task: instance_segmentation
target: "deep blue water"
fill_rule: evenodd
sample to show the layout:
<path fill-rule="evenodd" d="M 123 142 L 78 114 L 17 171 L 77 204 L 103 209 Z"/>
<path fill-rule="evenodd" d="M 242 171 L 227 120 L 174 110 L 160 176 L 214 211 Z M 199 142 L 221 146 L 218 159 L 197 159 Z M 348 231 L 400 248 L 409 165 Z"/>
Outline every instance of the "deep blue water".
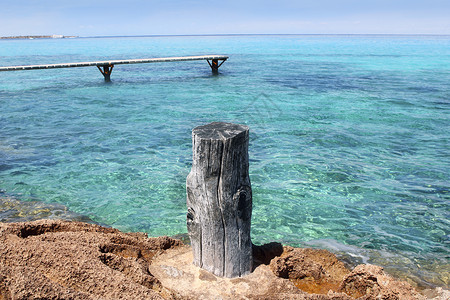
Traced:
<path fill-rule="evenodd" d="M 0 72 L 0 188 L 4 194 L 25 202 L 34 201 L 66 206 L 69 210 L 103 224 L 127 231 L 146 231 L 152 236 L 185 233 L 185 180 L 191 166 L 191 128 L 213 121 L 242 123 L 250 126 L 250 175 L 253 191 L 252 239 L 256 243 L 277 241 L 292 245 L 324 247 L 338 252 L 345 251 L 353 261 L 381 264 L 393 273 L 404 271 L 417 283 L 448 285 L 450 264 L 449 121 L 450 99 L 450 36 L 240 36 L 93 38 L 0 41 L 0 66 L 100 60 L 212 54 L 230 55 L 215 77 L 204 61 L 154 64 L 118 65 L 113 70 L 111 83 L 105 83 L 96 67 L 10 72 Z M 0 208 L 0 221 L 17 220 L 4 208 Z"/>

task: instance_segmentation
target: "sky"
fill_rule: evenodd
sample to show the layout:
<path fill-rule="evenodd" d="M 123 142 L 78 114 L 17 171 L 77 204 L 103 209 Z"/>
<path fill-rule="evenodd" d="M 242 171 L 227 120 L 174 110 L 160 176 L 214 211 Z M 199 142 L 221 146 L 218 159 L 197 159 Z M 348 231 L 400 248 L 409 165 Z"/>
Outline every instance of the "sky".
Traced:
<path fill-rule="evenodd" d="M 275 0 L 213 0 L 207 1 L 189 0 L 25 0 L 0 0 L 0 36 L 35 35 L 50 35 L 54 34 L 84 36 L 151 35 L 222 34 L 450 34 L 450 0 Z"/>

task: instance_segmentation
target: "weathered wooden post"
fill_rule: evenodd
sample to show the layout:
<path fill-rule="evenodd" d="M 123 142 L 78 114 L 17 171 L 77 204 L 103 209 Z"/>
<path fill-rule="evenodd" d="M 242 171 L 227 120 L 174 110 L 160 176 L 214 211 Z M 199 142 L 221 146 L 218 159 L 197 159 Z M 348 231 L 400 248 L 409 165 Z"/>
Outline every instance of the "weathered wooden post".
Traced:
<path fill-rule="evenodd" d="M 194 128 L 192 132 L 193 146 L 193 159 L 192 168 L 187 178 L 187 226 L 194 256 L 194 264 L 218 276 L 230 277 L 239 277 L 250 273 L 252 269 L 252 245 L 250 237 L 250 231 L 252 207 L 252 193 L 248 170 L 249 166 L 248 152 L 249 130 L 247 126 L 229 123 L 216 122 Z"/>

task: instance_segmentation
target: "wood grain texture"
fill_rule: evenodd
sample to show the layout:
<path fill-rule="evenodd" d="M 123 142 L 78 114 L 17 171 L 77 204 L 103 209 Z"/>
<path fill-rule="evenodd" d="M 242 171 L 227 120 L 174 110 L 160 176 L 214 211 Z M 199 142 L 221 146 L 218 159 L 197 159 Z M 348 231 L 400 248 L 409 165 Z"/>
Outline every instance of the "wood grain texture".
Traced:
<path fill-rule="evenodd" d="M 249 128 L 243 125 L 215 122 L 197 127 L 192 131 L 193 147 L 193 158 L 192 169 L 186 180 L 187 192 L 187 225 L 194 256 L 194 264 L 218 276 L 230 277 L 238 277 L 250 273 L 252 269 L 252 245 L 250 237 L 250 233 L 252 206 L 252 193 L 248 170 L 249 164 L 248 154 Z"/>

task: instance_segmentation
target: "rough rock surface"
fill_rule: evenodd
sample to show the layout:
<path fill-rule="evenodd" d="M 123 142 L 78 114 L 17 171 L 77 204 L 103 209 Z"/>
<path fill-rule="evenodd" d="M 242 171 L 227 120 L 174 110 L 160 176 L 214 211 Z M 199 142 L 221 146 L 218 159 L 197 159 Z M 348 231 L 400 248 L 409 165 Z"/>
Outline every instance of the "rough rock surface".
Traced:
<path fill-rule="evenodd" d="M 353 270 L 353 271 L 345 276 L 341 284 L 339 289 L 352 297 L 362 299 L 384 299 L 388 300 L 407 299 L 425 299 L 425 297 L 414 291 L 408 283 L 395 280 L 383 272 L 383 268 L 373 265 L 358 265 Z"/>
<path fill-rule="evenodd" d="M 159 299 L 170 296 L 170 292 L 165 290 L 157 279 L 148 272 L 148 267 L 153 256 L 166 249 L 181 245 L 181 242 L 165 237 L 149 239 L 145 234 L 126 234 L 114 229 L 78 222 L 41 220 L 33 222 L 17 223 L 0 223 L 0 299 Z"/>
<path fill-rule="evenodd" d="M 348 300 L 357 298 L 361 300 L 376 299 L 426 299 L 407 283 L 398 281 L 385 274 L 379 266 L 361 265 L 350 271 L 332 254 L 324 250 L 284 248 L 279 244 L 273 243 L 263 246 L 254 246 L 253 251 L 255 269 L 250 275 L 232 279 L 218 277 L 193 265 L 192 249 L 177 240 L 166 237 L 148 238 L 145 234 L 133 233 L 123 233 L 114 229 L 78 222 L 42 220 L 22 223 L 0 223 L 0 300 L 9 299 L 285 299 Z M 434 299 L 445 299 L 447 294 L 444 289 L 440 294 L 433 294 Z"/>
<path fill-rule="evenodd" d="M 350 272 L 341 261 L 338 260 L 335 255 L 325 250 L 302 248 L 285 247 L 282 255 L 273 259 L 270 263 L 270 267 L 274 274 L 282 278 L 288 278 L 299 288 L 306 292 L 324 294 L 330 290 L 339 291 L 339 287 L 344 277 Z"/>
<path fill-rule="evenodd" d="M 300 289 L 310 293 L 327 294 L 330 290 L 341 295 L 335 294 L 333 299 L 346 299 L 342 294 L 343 293 L 351 299 L 355 298 L 363 300 L 376 299 L 391 300 L 414 299 L 426 299 L 426 297 L 419 293 L 408 283 L 397 280 L 386 274 L 381 267 L 373 265 L 358 265 L 352 271 L 348 270 L 342 262 L 337 259 L 335 255 L 325 250 L 295 248 L 289 247 L 285 247 L 283 254 L 271 260 L 270 267 L 275 274 L 283 278 L 288 278 Z"/>

